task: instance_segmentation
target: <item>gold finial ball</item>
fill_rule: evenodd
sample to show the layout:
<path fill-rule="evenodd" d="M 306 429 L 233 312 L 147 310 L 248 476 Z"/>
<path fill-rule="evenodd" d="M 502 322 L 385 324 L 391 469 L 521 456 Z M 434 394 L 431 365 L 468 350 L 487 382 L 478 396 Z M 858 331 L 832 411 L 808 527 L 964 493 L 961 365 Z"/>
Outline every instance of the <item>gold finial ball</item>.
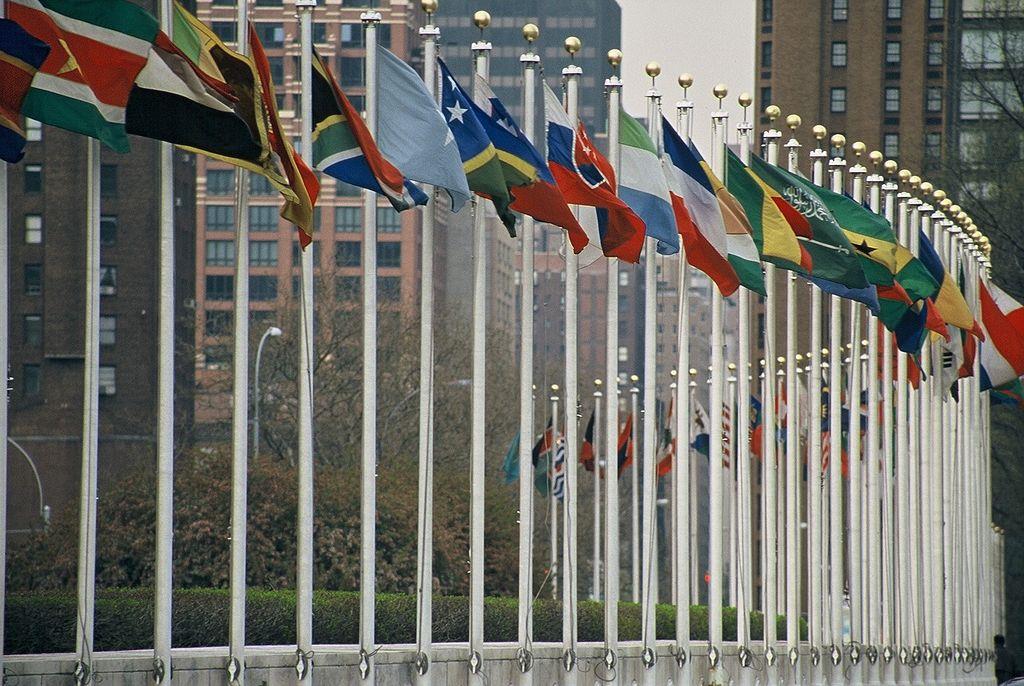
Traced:
<path fill-rule="evenodd" d="M 972 218 L 968 217 L 965 221 L 965 225 L 969 227 L 974 226 L 974 222 Z"/>
<path fill-rule="evenodd" d="M 552 384 L 551 386 L 551 390 L 555 392 L 557 392 L 559 389 L 559 385 L 557 384 Z"/>
<path fill-rule="evenodd" d="M 736 367 L 736 364 L 734 363 L 729 363 L 728 366 L 729 371 L 735 371 Z"/>
<path fill-rule="evenodd" d="M 884 169 L 887 174 L 891 175 L 896 173 L 898 166 L 897 162 L 893 160 L 886 160 L 884 163 Z"/>
<path fill-rule="evenodd" d="M 963 225 L 967 225 L 965 220 L 969 217 L 965 212 L 961 211 L 956 214 L 956 220 Z"/>
<path fill-rule="evenodd" d="M 815 138 L 820 141 L 825 139 L 827 135 L 827 128 L 821 124 L 817 124 L 812 127 L 812 132 Z"/>
<path fill-rule="evenodd" d="M 898 173 L 898 179 L 903 183 L 907 183 L 913 174 L 907 169 L 901 169 Z"/>
<path fill-rule="evenodd" d="M 659 63 L 653 61 L 648 63 L 645 67 L 645 72 L 649 77 L 654 78 L 661 74 L 661 68 Z"/>
<path fill-rule="evenodd" d="M 949 208 L 950 213 L 955 216 L 956 215 L 961 212 L 961 207 L 957 204 L 952 204 Z"/>
<path fill-rule="evenodd" d="M 426 14 L 430 15 L 436 13 L 438 6 L 438 0 L 421 0 L 421 8 Z"/>
<path fill-rule="evenodd" d="M 800 116 L 796 114 L 791 114 L 786 117 L 786 124 L 788 128 L 794 131 L 802 124 L 802 120 Z"/>
<path fill-rule="evenodd" d="M 933 197 L 937 202 L 941 202 L 947 195 L 945 191 L 941 189 L 937 189 L 933 191 Z"/>
<path fill-rule="evenodd" d="M 921 181 L 920 176 L 916 175 L 912 175 L 909 180 L 912 187 L 916 188 L 920 185 Z"/>
<path fill-rule="evenodd" d="M 866 150 L 866 145 L 861 141 L 857 141 L 852 144 L 852 150 L 855 155 L 859 156 L 863 154 Z"/>
<path fill-rule="evenodd" d="M 881 151 L 876 150 L 872 150 L 868 155 L 869 159 L 873 164 L 877 165 L 883 162 L 884 157 Z"/>
<path fill-rule="evenodd" d="M 528 23 L 523 26 L 522 35 L 527 42 L 532 43 L 536 41 L 539 36 L 540 31 L 538 26 L 532 23 Z"/>
<path fill-rule="evenodd" d="M 565 39 L 564 44 L 564 50 L 572 56 L 579 52 L 582 46 L 581 40 L 575 36 L 570 36 Z"/>
<path fill-rule="evenodd" d="M 741 107 L 746 108 L 750 106 L 753 102 L 753 98 L 750 94 L 746 92 L 742 92 L 738 98 L 738 103 Z"/>
<path fill-rule="evenodd" d="M 682 73 L 678 78 L 678 83 L 682 88 L 687 89 L 693 86 L 694 79 L 693 75 L 689 73 Z"/>
<path fill-rule="evenodd" d="M 473 14 L 473 21 L 477 28 L 482 29 L 487 28 L 491 21 L 491 16 L 488 11 L 479 10 Z"/>
<path fill-rule="evenodd" d="M 607 60 L 609 64 L 613 67 L 618 67 L 621 63 L 623 58 L 623 54 L 621 50 L 617 49 L 610 49 L 607 54 Z"/>
<path fill-rule="evenodd" d="M 764 113 L 767 118 L 772 122 L 773 122 L 781 116 L 781 109 L 776 105 L 771 104 L 764 108 Z"/>
<path fill-rule="evenodd" d="M 834 134 L 830 140 L 831 145 L 835 148 L 843 148 L 846 144 L 846 137 L 842 134 Z"/>
<path fill-rule="evenodd" d="M 922 181 L 919 187 L 922 193 L 926 195 L 930 195 L 933 191 L 933 184 L 927 181 Z"/>
<path fill-rule="evenodd" d="M 950 209 L 953 203 L 947 196 L 940 201 L 940 206 L 942 210 L 947 211 Z"/>
<path fill-rule="evenodd" d="M 713 89 L 713 96 L 719 99 L 724 99 L 728 94 L 728 89 L 726 85 L 721 83 L 715 85 Z"/>

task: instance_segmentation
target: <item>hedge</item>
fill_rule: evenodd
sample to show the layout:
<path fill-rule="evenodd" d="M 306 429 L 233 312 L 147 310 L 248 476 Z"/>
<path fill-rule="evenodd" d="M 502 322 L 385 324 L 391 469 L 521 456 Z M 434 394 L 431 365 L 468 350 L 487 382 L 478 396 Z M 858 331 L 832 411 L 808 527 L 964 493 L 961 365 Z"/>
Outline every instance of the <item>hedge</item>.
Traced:
<path fill-rule="evenodd" d="M 65 591 L 11 593 L 6 600 L 5 654 L 68 652 L 74 651 L 76 594 Z M 101 651 L 151 648 L 152 644 L 153 606 L 151 589 L 104 589 L 96 594 L 95 649 Z M 226 589 L 175 589 L 173 601 L 173 638 L 175 647 L 224 646 L 228 634 L 229 594 Z M 248 590 L 246 638 L 250 645 L 286 645 L 295 642 L 295 591 Z M 314 641 L 318 643 L 358 644 L 359 593 L 347 591 L 318 591 L 314 593 Z M 376 636 L 378 644 L 415 643 L 416 596 L 380 594 L 376 600 Z M 434 598 L 433 638 L 435 642 L 467 641 L 469 603 L 467 597 L 439 596 Z M 515 641 L 517 637 L 517 599 L 492 596 L 485 599 L 485 641 Z M 562 602 L 540 598 L 534 606 L 534 641 L 561 642 Z M 579 641 L 600 641 L 603 637 L 603 603 L 592 601 L 579 602 Z M 640 607 L 633 603 L 619 603 L 619 640 L 639 640 L 641 628 Z M 672 639 L 675 634 L 673 605 L 657 605 L 657 638 Z M 707 609 L 703 606 L 691 607 L 691 640 L 707 640 Z M 724 608 L 724 640 L 736 639 L 736 609 Z M 751 612 L 752 639 L 762 638 L 763 620 L 760 612 Z M 778 638 L 785 639 L 785 619 L 777 617 Z M 801 621 L 801 634 L 806 637 L 806 625 Z"/>

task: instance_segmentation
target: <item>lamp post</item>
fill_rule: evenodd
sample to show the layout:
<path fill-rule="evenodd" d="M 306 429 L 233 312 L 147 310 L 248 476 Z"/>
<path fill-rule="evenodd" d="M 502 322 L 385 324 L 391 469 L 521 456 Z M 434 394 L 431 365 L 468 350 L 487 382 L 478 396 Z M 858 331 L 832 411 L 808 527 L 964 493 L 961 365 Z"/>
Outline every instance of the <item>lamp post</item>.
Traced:
<path fill-rule="evenodd" d="M 258 347 L 255 361 L 254 384 L 254 407 L 253 430 L 254 459 L 258 458 L 260 445 L 259 433 L 260 421 L 260 395 L 259 384 L 260 364 L 262 352 L 265 343 L 269 337 L 280 337 L 282 334 L 282 330 L 275 326 L 270 326 L 264 333 L 261 338 Z"/>

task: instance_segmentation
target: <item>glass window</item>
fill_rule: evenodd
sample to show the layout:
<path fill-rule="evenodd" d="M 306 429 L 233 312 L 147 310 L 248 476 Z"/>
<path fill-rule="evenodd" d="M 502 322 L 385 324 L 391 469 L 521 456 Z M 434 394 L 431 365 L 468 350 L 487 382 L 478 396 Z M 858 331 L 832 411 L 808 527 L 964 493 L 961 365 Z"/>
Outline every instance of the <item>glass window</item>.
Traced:
<path fill-rule="evenodd" d="M 116 341 L 116 316 L 110 315 L 101 315 L 99 323 L 99 341 L 101 345 L 114 345 Z"/>
<path fill-rule="evenodd" d="M 203 348 L 204 359 L 206 368 L 215 370 L 220 369 L 230 369 L 233 361 L 233 350 L 232 346 L 226 345 L 208 345 Z"/>
<path fill-rule="evenodd" d="M 235 229 L 234 205 L 207 205 L 205 208 L 206 231 L 229 231 L 233 232 Z"/>
<path fill-rule="evenodd" d="M 335 281 L 336 297 L 339 301 L 354 302 L 359 300 L 361 292 L 361 277 L 357 276 L 338 276 Z"/>
<path fill-rule="evenodd" d="M 902 0 L 886 0 L 886 18 L 890 20 L 899 20 L 902 16 Z"/>
<path fill-rule="evenodd" d="M 848 47 L 846 41 L 836 41 L 831 43 L 831 65 L 834 67 L 847 67 L 848 51 Z"/>
<path fill-rule="evenodd" d="M 23 343 L 27 346 L 39 346 L 42 342 L 42 317 L 38 314 L 30 314 L 24 315 L 23 322 Z"/>
<path fill-rule="evenodd" d="M 355 57 L 341 56 L 339 59 L 339 72 L 338 79 L 342 87 L 359 87 L 364 85 L 364 66 L 362 57 Z"/>
<path fill-rule="evenodd" d="M 339 241 L 335 243 L 335 262 L 337 266 L 344 267 L 359 267 L 361 264 L 361 242 L 357 241 Z"/>
<path fill-rule="evenodd" d="M 235 263 L 235 245 L 233 240 L 207 240 L 205 248 L 205 258 L 207 266 L 233 266 Z"/>
<path fill-rule="evenodd" d="M 112 396 L 116 394 L 116 367 L 108 365 L 100 365 L 98 372 L 99 396 Z"/>
<path fill-rule="evenodd" d="M 267 59 L 272 83 L 276 86 L 281 86 L 284 82 L 284 62 L 283 57 L 277 56 L 269 56 Z"/>
<path fill-rule="evenodd" d="M 249 301 L 266 301 L 277 299 L 278 282 L 276 276 L 259 276 L 249 276 Z"/>
<path fill-rule="evenodd" d="M 41 367 L 37 364 L 26 364 L 22 366 L 22 382 L 23 392 L 25 396 L 36 396 L 40 394 L 41 390 Z"/>
<path fill-rule="evenodd" d="M 106 296 L 111 295 L 116 295 L 117 291 L 117 267 L 113 265 L 101 265 L 100 270 L 100 295 Z"/>
<path fill-rule="evenodd" d="M 928 132 L 925 136 L 925 155 L 929 157 L 936 158 L 941 157 L 941 133 L 937 132 Z"/>
<path fill-rule="evenodd" d="M 886 87 L 884 91 L 885 104 L 884 108 L 885 112 L 892 113 L 899 112 L 900 108 L 900 91 L 899 87 Z"/>
<path fill-rule="evenodd" d="M 251 232 L 276 232 L 278 229 L 278 208 L 275 206 L 249 206 L 249 228 Z"/>
<path fill-rule="evenodd" d="M 378 46 L 385 48 L 391 48 L 391 24 L 385 23 L 380 23 L 378 26 L 377 36 Z"/>
<path fill-rule="evenodd" d="M 24 185 L 24 192 L 29 193 L 36 193 L 42 191 L 42 165 L 38 164 L 26 164 L 24 167 L 23 177 Z"/>
<path fill-rule="evenodd" d="M 762 10 L 761 14 L 763 22 L 771 22 L 773 18 L 773 0 L 762 0 Z"/>
<path fill-rule="evenodd" d="M 205 282 L 206 299 L 213 301 L 228 301 L 233 299 L 233 291 L 234 277 L 231 275 L 207 275 Z"/>
<path fill-rule="evenodd" d="M 401 278 L 397 276 L 379 276 L 377 280 L 378 296 L 379 300 L 383 302 L 395 302 L 400 300 L 401 290 Z"/>
<path fill-rule="evenodd" d="M 763 41 L 761 44 L 761 66 L 766 69 L 772 66 L 772 41 Z"/>
<path fill-rule="evenodd" d="M 250 241 L 250 253 L 249 258 L 250 266 L 257 267 L 273 267 L 278 265 L 278 245 L 277 241 Z"/>
<path fill-rule="evenodd" d="M 257 174 L 249 174 L 249 185 L 250 195 L 259 196 L 263 196 L 274 195 L 276 191 L 268 179 L 264 176 Z"/>
<path fill-rule="evenodd" d="M 207 183 L 206 185 L 208 194 L 213 195 L 226 195 L 233 194 L 235 190 L 235 169 L 211 169 L 207 171 L 206 179 Z"/>
<path fill-rule="evenodd" d="M 311 245 L 306 248 L 307 251 L 312 251 L 312 260 L 314 267 L 320 266 L 321 251 L 319 240 L 314 240 Z M 292 242 L 292 267 L 299 267 L 301 263 L 301 255 L 302 251 L 298 240 Z"/>
<path fill-rule="evenodd" d="M 357 232 L 362 230 L 362 208 L 355 206 L 348 206 L 346 207 L 337 207 L 335 213 L 335 230 L 339 232 Z"/>
<path fill-rule="evenodd" d="M 945 4 L 944 0 L 928 0 L 928 18 L 931 20 L 943 20 L 945 13 Z"/>
<path fill-rule="evenodd" d="M 390 207 L 378 207 L 376 211 L 377 227 L 378 232 L 387 233 L 396 233 L 401 231 L 401 221 L 399 213 Z"/>
<path fill-rule="evenodd" d="M 237 35 L 237 23 L 229 21 L 213 21 L 211 25 L 213 31 L 220 40 L 226 43 L 230 43 L 235 42 Z M 214 4 L 217 4 L 215 0 Z"/>
<path fill-rule="evenodd" d="M 833 0 L 832 5 L 832 17 L 833 21 L 846 21 L 848 17 L 848 0 Z"/>
<path fill-rule="evenodd" d="M 278 22 L 256 22 L 255 25 L 257 36 L 264 47 L 271 48 L 278 48 L 283 46 L 284 40 L 284 28 L 282 23 Z"/>
<path fill-rule="evenodd" d="M 618 362 L 624 362 L 628 361 L 628 348 L 625 346 L 619 346 L 618 351 Z"/>
<path fill-rule="evenodd" d="M 29 214 L 24 216 L 24 239 L 26 244 L 41 244 L 43 239 L 42 230 L 42 216 L 35 214 Z"/>
<path fill-rule="evenodd" d="M 941 112 L 943 108 L 943 89 L 940 87 L 928 87 L 926 91 L 926 111 L 931 112 Z"/>
<path fill-rule="evenodd" d="M 42 290 L 43 280 L 42 265 L 38 264 L 26 264 L 24 267 L 24 291 L 25 295 L 40 295 Z"/>
<path fill-rule="evenodd" d="M 30 118 L 26 118 L 25 122 L 26 140 L 31 142 L 34 141 L 42 141 L 42 126 L 41 122 Z"/>
<path fill-rule="evenodd" d="M 396 268 L 401 267 L 401 243 L 392 241 L 382 242 L 377 244 L 377 261 L 378 267 L 391 267 Z"/>
<path fill-rule="evenodd" d="M 359 197 L 362 191 L 360 187 L 341 181 L 337 181 L 336 186 L 336 195 L 346 197 Z"/>
<path fill-rule="evenodd" d="M 763 110 L 767 105 L 772 104 L 772 90 L 770 86 L 765 86 L 760 88 L 760 94 L 761 100 L 760 105 L 760 109 Z"/>
<path fill-rule="evenodd" d="M 117 195 L 118 191 L 118 169 L 116 165 L 112 164 L 102 164 L 100 177 L 101 193 L 104 196 L 112 197 Z"/>
<path fill-rule="evenodd" d="M 327 33 L 327 24 L 323 22 L 314 22 L 312 31 L 314 43 L 324 43 L 328 42 Z"/>
<path fill-rule="evenodd" d="M 943 45 L 942 41 L 934 40 L 928 42 L 927 51 L 927 62 L 928 66 L 943 66 Z"/>
<path fill-rule="evenodd" d="M 206 310 L 205 314 L 204 329 L 205 335 L 213 337 L 227 335 L 231 332 L 233 323 L 233 312 L 226 310 Z"/>
<path fill-rule="evenodd" d="M 897 158 L 899 154 L 899 135 L 895 133 L 885 133 L 883 140 L 883 154 L 889 158 Z"/>
<path fill-rule="evenodd" d="M 101 245 L 108 246 L 116 245 L 117 235 L 118 219 L 116 215 L 101 215 L 100 220 L 100 235 Z"/>
<path fill-rule="evenodd" d="M 619 270 L 619 286 L 625 287 L 629 285 L 629 272 L 625 270 Z"/>
<path fill-rule="evenodd" d="M 885 62 L 887 66 L 898 66 L 901 61 L 901 41 L 886 41 L 885 48 Z"/>
<path fill-rule="evenodd" d="M 363 29 L 361 23 L 346 23 L 341 25 L 341 43 L 342 47 L 362 47 L 364 44 L 364 38 Z"/>
<path fill-rule="evenodd" d="M 830 111 L 834 113 L 844 113 L 846 110 L 846 88 L 840 87 L 833 87 L 830 91 Z"/>

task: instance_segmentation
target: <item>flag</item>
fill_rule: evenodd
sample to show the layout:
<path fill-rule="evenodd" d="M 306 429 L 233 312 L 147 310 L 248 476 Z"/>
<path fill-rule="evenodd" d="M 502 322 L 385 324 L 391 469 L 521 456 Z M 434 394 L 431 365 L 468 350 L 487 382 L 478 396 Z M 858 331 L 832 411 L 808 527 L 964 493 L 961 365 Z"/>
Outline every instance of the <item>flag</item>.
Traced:
<path fill-rule="evenodd" d="M 504 483 L 511 484 L 518 482 L 520 476 L 519 453 L 521 433 L 517 432 L 511 442 L 503 462 Z"/>
<path fill-rule="evenodd" d="M 1024 410 L 1024 384 L 1020 378 L 1009 383 L 990 390 L 990 401 L 992 405 L 1005 405 L 1014 406 Z"/>
<path fill-rule="evenodd" d="M 250 49 L 259 79 L 259 93 L 268 116 L 267 136 L 271 146 L 283 164 L 289 187 L 294 197 L 284 195 L 284 204 L 280 212 L 281 217 L 295 225 L 299 230 L 299 241 L 303 248 L 312 243 L 313 221 L 313 210 L 319 190 L 319 182 L 314 173 L 295 152 L 279 120 L 273 84 L 270 74 L 270 67 L 254 24 L 250 21 L 248 36 Z"/>
<path fill-rule="evenodd" d="M 728 403 L 722 403 L 722 438 L 723 460 L 723 465 L 726 469 L 730 468 L 730 464 L 732 456 L 732 442 L 731 438 L 732 416 L 732 409 Z"/>
<path fill-rule="evenodd" d="M 781 197 L 779 193 L 760 178 L 732 150 L 727 150 L 727 175 L 728 189 L 743 208 L 752 230 L 752 235 L 759 255 L 765 260 L 785 269 L 808 274 L 812 268 L 811 256 L 798 240 L 798 236 L 809 239 L 813 236 L 808 220 Z"/>
<path fill-rule="evenodd" d="M 545 82 L 544 88 L 548 162 L 553 177 L 567 202 L 596 208 L 596 222 L 581 221 L 588 243 L 580 255 L 579 266 L 585 266 L 601 255 L 618 258 L 633 263 L 638 262 L 644 239 L 645 224 L 617 195 L 616 178 L 610 165 L 589 139 L 583 122 L 571 122 L 560 101 Z"/>
<path fill-rule="evenodd" d="M 542 495 L 548 496 L 550 483 L 549 477 L 551 451 L 555 439 L 552 420 L 550 417 L 546 428 L 533 446 L 531 457 L 534 468 L 534 485 Z"/>
<path fill-rule="evenodd" d="M 575 252 L 580 252 L 587 243 L 586 234 L 559 189 L 543 156 L 538 152 L 494 93 L 485 79 L 477 73 L 475 77 L 474 108 L 488 136 L 494 145 L 513 199 L 511 208 L 538 221 L 555 225 L 565 229 Z"/>
<path fill-rule="evenodd" d="M 891 286 L 898 271 L 897 258 L 898 241 L 887 219 L 883 216 L 871 211 L 845 194 L 837 193 L 821 187 L 814 187 L 816 194 L 835 219 L 852 245 L 869 282 L 877 286 Z"/>
<path fill-rule="evenodd" d="M 515 237 L 515 217 L 509 207 L 512 200 L 497 152 L 476 114 L 471 99 L 455 80 L 442 60 L 438 60 L 442 85 L 441 108 L 459 150 L 469 187 L 475 193 L 491 199 L 499 217 L 511 236 Z"/>
<path fill-rule="evenodd" d="M 657 252 L 661 254 L 676 254 L 679 250 L 679 236 L 669 191 L 663 168 L 655 146 L 644 127 L 621 109 L 619 114 L 620 172 L 620 196 L 644 222 L 646 236 L 657 240 Z"/>
<path fill-rule="evenodd" d="M 23 115 L 51 125 L 98 139 L 115 151 L 128 152 L 129 144 L 125 127 L 125 111 L 136 78 L 146 64 L 152 44 L 158 33 L 158 21 L 132 2 L 119 0 L 6 0 L 7 16 L 35 38 L 47 44 L 51 50 L 32 80 L 22 106 Z"/>
<path fill-rule="evenodd" d="M 619 434 L 617 445 L 617 454 L 618 474 L 619 478 L 624 472 L 633 462 L 633 458 L 634 448 L 632 438 L 632 415 L 629 415 L 622 429 Z"/>
<path fill-rule="evenodd" d="M 1024 374 L 1024 307 L 992 282 L 987 285 L 979 278 L 982 326 L 986 336 L 985 341 L 981 346 L 982 390 L 1000 386 L 1011 382 Z"/>
<path fill-rule="evenodd" d="M 763 459 L 763 432 L 762 409 L 761 403 L 759 399 L 752 395 L 750 397 L 750 432 L 749 443 L 751 453 L 760 459 Z"/>
<path fill-rule="evenodd" d="M 0 159 L 14 164 L 22 159 L 26 138 L 21 125 L 22 115 L 22 105 L 34 76 L 50 52 L 50 46 L 31 35 L 10 19 L 0 18 Z"/>
<path fill-rule="evenodd" d="M 403 177 L 402 173 L 383 157 L 362 118 L 339 86 L 328 66 L 314 50 L 312 68 L 312 160 L 317 169 L 334 178 L 385 196 L 396 211 L 402 211 L 415 205 L 427 203 L 427 196 Z"/>
<path fill-rule="evenodd" d="M 672 420 L 674 412 L 674 404 L 675 396 L 674 392 L 670 399 L 664 426 L 661 444 L 659 450 L 659 460 L 657 464 L 657 477 L 665 476 L 671 470 L 674 458 L 675 446 L 675 440 L 672 434 Z"/>
<path fill-rule="evenodd" d="M 596 410 L 591 413 L 591 415 L 584 434 L 582 446 L 579 459 L 587 471 L 593 472 L 595 467 L 594 427 Z"/>
<path fill-rule="evenodd" d="M 944 266 L 931 241 L 924 231 L 920 231 L 919 240 L 919 259 L 932 277 L 939 286 L 938 292 L 933 298 L 935 308 L 945 322 L 976 335 L 980 335 L 980 329 L 962 293 Z"/>
<path fill-rule="evenodd" d="M 385 48 L 378 46 L 378 99 L 377 144 L 382 155 L 410 179 L 446 189 L 451 199 L 453 211 L 458 211 L 471 197 L 458 146 L 431 92 L 418 74 L 407 64 Z"/>
<path fill-rule="evenodd" d="M 698 453 L 708 458 L 710 451 L 710 439 L 709 430 L 710 420 L 705 410 L 697 398 L 692 398 L 692 412 L 690 430 L 690 434 L 692 437 L 691 447 Z"/>
<path fill-rule="evenodd" d="M 563 500 L 565 492 L 565 437 L 560 435 L 556 441 L 550 477 L 551 489 L 552 496 L 559 500 Z"/>
<path fill-rule="evenodd" d="M 677 226 L 684 248 L 686 261 L 712 279 L 723 295 L 729 296 L 740 286 L 740 280 L 729 260 L 728 243 L 724 224 L 716 198 L 697 179 L 704 174 L 690 149 L 666 119 L 662 118 L 663 146 L 663 160 Z"/>
<path fill-rule="evenodd" d="M 767 163 L 756 156 L 752 156 L 750 168 L 759 178 L 775 190 L 794 208 L 807 219 L 813 233 L 813 238 L 800 237 L 801 243 L 811 256 L 813 277 L 834 282 L 851 289 L 866 289 L 869 284 L 851 245 L 840 226 L 816 193 L 815 188 L 805 180 L 778 167 Z"/>

